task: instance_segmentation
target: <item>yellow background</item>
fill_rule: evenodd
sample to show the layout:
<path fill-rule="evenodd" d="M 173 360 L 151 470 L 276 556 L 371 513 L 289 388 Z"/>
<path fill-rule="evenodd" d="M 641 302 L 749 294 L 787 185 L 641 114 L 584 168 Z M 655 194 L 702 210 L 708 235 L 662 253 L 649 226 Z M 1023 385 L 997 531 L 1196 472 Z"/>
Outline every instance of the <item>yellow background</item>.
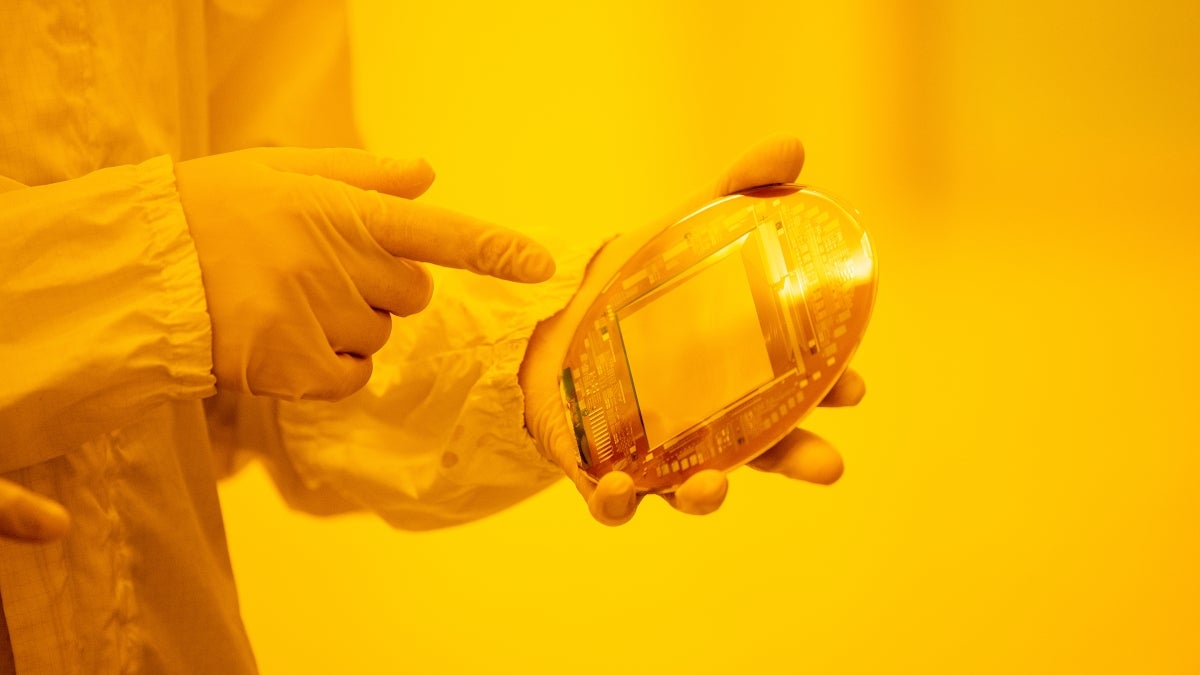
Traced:
<path fill-rule="evenodd" d="M 245 472 L 222 489 L 245 618 L 264 673 L 1200 673 L 1200 373 L 1196 355 L 1200 270 L 1196 168 L 1200 155 L 1200 4 L 1189 2 L 811 2 L 399 3 L 358 1 L 352 8 L 362 123 L 371 149 L 429 158 L 440 175 L 429 199 L 503 223 L 552 222 L 567 228 L 640 225 L 668 211 L 754 140 L 780 129 L 802 135 L 810 156 L 802 180 L 842 195 L 861 210 L 881 255 L 882 275 L 876 314 L 855 366 L 868 377 L 869 395 L 856 410 L 818 411 L 808 425 L 836 441 L 846 457 L 847 475 L 832 489 L 802 485 L 745 470 L 732 474 L 730 498 L 718 515 L 692 519 L 650 500 L 632 524 L 615 530 L 592 523 L 572 488 L 564 483 L 501 515 L 459 529 L 422 534 L 394 532 L 367 516 L 322 521 L 286 512 L 258 470 Z"/>

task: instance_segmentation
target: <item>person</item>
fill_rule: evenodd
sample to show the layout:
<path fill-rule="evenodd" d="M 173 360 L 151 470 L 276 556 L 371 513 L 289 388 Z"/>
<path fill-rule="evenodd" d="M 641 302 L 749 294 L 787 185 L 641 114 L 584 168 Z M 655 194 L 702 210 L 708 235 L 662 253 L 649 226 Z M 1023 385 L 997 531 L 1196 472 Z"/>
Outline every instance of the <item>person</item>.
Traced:
<path fill-rule="evenodd" d="M 324 0 L 255 4 L 180 1 L 125 8 L 102 2 L 9 4 L 0 10 L 0 177 L 0 430 L 0 673 L 254 672 L 255 665 L 238 609 L 215 485 L 218 478 L 252 458 L 265 464 L 288 504 L 317 514 L 368 508 L 398 527 L 418 529 L 452 525 L 502 510 L 566 476 L 575 482 L 595 519 L 615 526 L 632 518 L 641 499 L 628 476 L 613 472 L 594 485 L 580 474 L 552 375 L 578 316 L 639 237 L 582 236 L 571 232 L 517 232 L 419 201 L 435 176 L 426 161 L 389 159 L 362 151 L 352 123 L 344 8 Z M 804 157 L 798 140 L 778 136 L 751 150 L 679 213 L 732 190 L 795 179 Z M 836 481 L 842 462 L 831 445 L 799 429 L 755 462 L 757 467 L 816 482 Z M 668 499 L 681 512 L 703 514 L 719 507 L 728 488 L 724 473 L 700 472 Z M 863 395 L 862 379 L 850 372 L 833 388 L 826 404 L 853 404 Z"/>

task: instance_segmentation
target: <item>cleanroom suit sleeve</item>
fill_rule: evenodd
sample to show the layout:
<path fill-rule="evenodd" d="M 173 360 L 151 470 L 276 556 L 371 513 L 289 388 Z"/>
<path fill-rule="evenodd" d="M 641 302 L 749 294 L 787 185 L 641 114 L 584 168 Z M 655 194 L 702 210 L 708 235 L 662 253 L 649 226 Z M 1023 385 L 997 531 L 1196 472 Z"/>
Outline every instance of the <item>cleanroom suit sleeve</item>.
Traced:
<path fill-rule="evenodd" d="M 10 180 L 0 181 L 0 369 L 0 473 L 34 464 L 70 451 L 94 437 L 129 424 L 150 408 L 172 399 L 199 398 L 212 392 L 210 328 L 196 254 L 175 188 L 171 159 L 163 156 L 138 164 L 102 169 L 76 179 L 28 188 Z"/>
<path fill-rule="evenodd" d="M 555 243 L 553 234 L 528 232 L 550 246 L 559 264 L 555 278 L 538 285 L 519 285 L 463 271 L 434 268 L 435 294 L 425 311 L 395 321 L 390 342 L 374 356 L 374 373 L 366 388 L 338 403 L 315 401 L 288 402 L 222 393 L 206 402 L 213 439 L 226 473 L 252 457 L 264 463 L 285 501 L 295 508 L 318 514 L 364 509 L 374 511 L 396 528 L 429 529 L 462 523 L 500 511 L 532 495 L 562 477 L 560 468 L 540 456 L 524 425 L 524 399 L 517 376 L 535 325 L 565 306 L 581 282 L 585 267 L 602 239 L 579 235 L 575 243 Z"/>
<path fill-rule="evenodd" d="M 517 285 L 449 269 L 437 274 L 434 299 L 424 312 L 396 322 L 390 343 L 375 357 L 375 373 L 365 390 L 338 404 L 280 403 L 280 426 L 286 450 L 298 475 L 309 488 L 331 490 L 374 511 L 397 528 L 424 529 L 445 526 L 483 517 L 519 502 L 562 477 L 562 470 L 539 455 L 524 425 L 524 399 L 517 376 L 536 324 L 565 306 L 580 283 L 586 263 L 600 242 L 581 237 L 573 246 L 551 246 L 559 262 L 559 272 L 552 280 L 536 286 Z"/>

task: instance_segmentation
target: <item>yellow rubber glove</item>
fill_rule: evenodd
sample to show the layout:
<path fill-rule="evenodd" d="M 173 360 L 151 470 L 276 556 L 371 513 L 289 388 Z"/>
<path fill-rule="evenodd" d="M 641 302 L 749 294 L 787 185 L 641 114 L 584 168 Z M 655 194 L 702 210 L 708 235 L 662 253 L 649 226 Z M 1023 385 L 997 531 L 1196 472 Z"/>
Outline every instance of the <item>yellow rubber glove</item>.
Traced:
<path fill-rule="evenodd" d="M 594 484 L 578 466 L 578 451 L 574 435 L 566 421 L 557 384 L 557 379 L 567 347 L 581 318 L 604 285 L 639 248 L 662 229 L 718 197 L 761 185 L 795 181 L 804 162 L 804 151 L 800 141 L 787 135 L 770 138 L 748 151 L 709 188 L 701 191 L 673 216 L 613 240 L 590 262 L 583 284 L 565 309 L 536 328 L 519 377 L 526 397 L 526 425 L 543 455 L 557 463 L 581 492 L 593 517 L 604 524 L 618 525 L 632 519 L 643 496 L 636 492 L 632 478 L 621 471 L 607 474 Z M 835 482 L 842 474 L 843 460 L 832 444 L 810 432 L 798 428 L 748 465 L 808 482 L 827 484 Z M 729 488 L 725 472 L 709 469 L 690 476 L 676 492 L 663 497 L 680 512 L 705 515 L 720 507 Z M 828 406 L 855 405 L 862 397 L 866 388 L 860 375 L 847 370 L 820 404 Z"/>
<path fill-rule="evenodd" d="M 62 537 L 67 531 L 69 524 L 69 518 L 65 509 L 58 504 L 4 479 L 0 479 L 0 537 L 32 541 L 51 541 Z"/>
<path fill-rule="evenodd" d="M 548 251 L 525 236 L 469 216 L 412 201 L 427 189 L 435 176 L 425 161 L 398 161 L 351 149 L 257 148 L 185 161 L 176 165 L 177 186 L 198 256 L 212 324 L 214 371 L 219 388 L 287 399 L 340 399 L 363 387 L 371 374 L 371 356 L 388 341 L 392 315 L 404 316 L 422 310 L 432 295 L 432 280 L 422 263 L 456 267 L 513 281 L 536 282 L 551 278 L 555 265 Z"/>

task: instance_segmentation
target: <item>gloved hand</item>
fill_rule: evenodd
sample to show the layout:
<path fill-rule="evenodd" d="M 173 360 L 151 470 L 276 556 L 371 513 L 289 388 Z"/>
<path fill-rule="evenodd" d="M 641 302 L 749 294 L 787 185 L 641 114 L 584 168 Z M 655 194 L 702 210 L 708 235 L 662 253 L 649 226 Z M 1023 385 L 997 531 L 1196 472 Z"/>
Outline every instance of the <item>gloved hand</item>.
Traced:
<path fill-rule="evenodd" d="M 56 540 L 65 534 L 69 526 L 69 518 L 65 509 L 56 503 L 7 480 L 0 479 L 0 537 L 41 542 Z"/>
<path fill-rule="evenodd" d="M 341 399 L 365 385 L 371 373 L 371 357 L 389 338 L 392 314 L 402 316 L 421 311 L 432 297 L 432 280 L 422 262 L 466 269 L 512 281 L 539 282 L 552 276 L 555 264 L 548 251 L 527 237 L 465 215 L 412 201 L 429 187 L 435 175 L 425 161 L 398 161 L 350 149 L 256 148 L 181 162 L 175 166 L 178 190 L 197 252 L 212 325 L 214 371 L 219 388 L 289 399 Z"/>
<path fill-rule="evenodd" d="M 678 215 L 611 241 L 590 263 L 584 281 L 572 301 L 560 313 L 538 325 L 532 337 L 519 377 L 526 402 L 526 424 L 543 455 L 557 463 L 574 483 L 587 502 L 592 516 L 604 524 L 619 525 L 632 518 L 643 496 L 637 493 L 632 478 L 621 471 L 608 473 L 597 483 L 591 482 L 577 464 L 578 452 L 574 436 L 566 421 L 556 380 L 565 354 L 578 323 L 605 283 L 641 245 L 667 226 L 714 199 L 755 186 L 796 180 L 804 161 L 803 145 L 793 137 L 780 136 L 768 139 L 743 155 L 709 188 L 700 192 L 678 211 Z M 843 470 L 842 458 L 830 443 L 810 432 L 797 428 L 771 449 L 751 462 L 749 466 L 806 481 L 827 484 L 838 480 Z M 709 469 L 690 476 L 676 492 L 663 497 L 677 509 L 689 514 L 705 514 L 716 510 L 722 503 L 729 487 L 725 472 Z M 827 406 L 855 405 L 862 397 L 866 388 L 860 375 L 847 370 L 820 404 Z"/>

